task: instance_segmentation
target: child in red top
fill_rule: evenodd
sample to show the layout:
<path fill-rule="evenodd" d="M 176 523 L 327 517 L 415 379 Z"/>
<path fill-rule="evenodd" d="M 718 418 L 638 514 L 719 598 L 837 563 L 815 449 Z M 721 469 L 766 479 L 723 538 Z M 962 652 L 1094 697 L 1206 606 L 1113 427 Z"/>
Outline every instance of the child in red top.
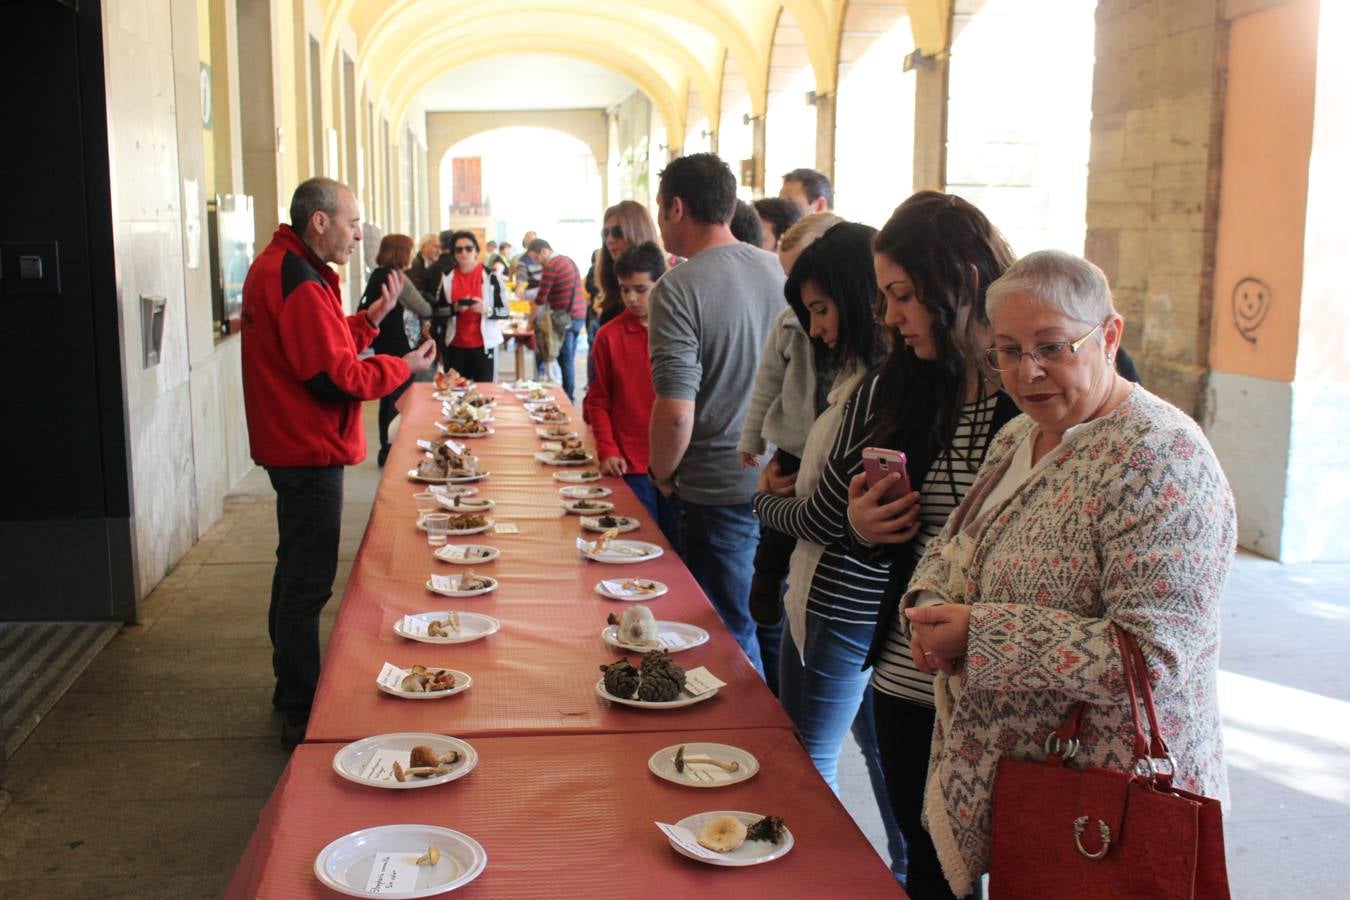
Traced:
<path fill-rule="evenodd" d="M 647 328 L 650 292 L 666 269 L 663 251 L 652 242 L 631 246 L 613 262 L 625 310 L 598 330 L 589 358 L 594 371 L 582 406 L 593 431 L 602 473 L 622 476 L 674 546 L 676 532 L 673 505 L 656 490 L 646 475 L 649 455 L 648 427 L 655 396 L 652 383 Z"/>

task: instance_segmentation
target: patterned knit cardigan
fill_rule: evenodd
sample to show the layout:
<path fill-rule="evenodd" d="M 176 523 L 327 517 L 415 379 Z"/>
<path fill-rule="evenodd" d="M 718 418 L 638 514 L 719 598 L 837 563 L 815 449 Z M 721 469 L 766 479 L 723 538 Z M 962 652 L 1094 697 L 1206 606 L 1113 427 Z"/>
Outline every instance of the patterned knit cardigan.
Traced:
<path fill-rule="evenodd" d="M 970 892 L 973 878 L 988 869 L 992 791 L 997 762 L 1003 756 L 1042 759 L 1044 742 L 1077 700 L 1090 703 L 1075 764 L 1125 770 L 1132 766 L 1131 720 L 1112 624 L 1118 624 L 1136 637 L 1146 658 L 1161 725 L 1179 770 L 1176 782 L 1184 789 L 1227 801 L 1227 781 L 1217 697 L 1219 603 L 1235 551 L 1236 519 L 1230 487 L 1207 441 L 1194 421 L 1166 402 L 1137 386 L 1128 400 L 1056 449 L 1013 495 L 973 522 L 973 513 L 1006 469 L 1015 450 L 1036 428 L 1025 414 L 1013 420 L 994 438 L 977 480 L 938 538 L 929 543 L 903 600 L 908 607 L 924 589 L 972 604 L 963 690 L 952 708 L 948 727 L 935 726 L 924 816 L 947 877 L 957 897 Z M 942 551 L 961 528 L 974 539 L 964 583 Z"/>

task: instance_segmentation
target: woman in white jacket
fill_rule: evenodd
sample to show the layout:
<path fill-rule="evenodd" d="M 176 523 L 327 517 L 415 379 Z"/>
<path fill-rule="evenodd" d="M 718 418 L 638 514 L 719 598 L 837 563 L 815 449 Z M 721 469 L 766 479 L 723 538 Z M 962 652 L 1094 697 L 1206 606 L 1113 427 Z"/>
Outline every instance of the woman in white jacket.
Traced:
<path fill-rule="evenodd" d="M 476 236 L 470 231 L 454 232 L 451 243 L 456 265 L 442 277 L 440 298 L 450 306 L 453 324 L 447 331 L 448 338 L 445 353 L 446 366 L 474 381 L 492 381 L 496 379 L 496 352 L 503 340 L 499 323 L 509 317 L 506 290 L 499 274 L 486 269 L 478 260 L 479 246 Z"/>

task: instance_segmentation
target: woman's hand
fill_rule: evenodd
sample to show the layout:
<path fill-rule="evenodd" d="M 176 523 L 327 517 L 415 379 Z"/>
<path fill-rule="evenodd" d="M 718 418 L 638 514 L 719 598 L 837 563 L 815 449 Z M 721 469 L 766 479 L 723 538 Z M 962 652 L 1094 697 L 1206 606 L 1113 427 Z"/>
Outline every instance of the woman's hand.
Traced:
<path fill-rule="evenodd" d="M 855 532 L 865 541 L 872 544 L 903 544 L 912 540 L 921 526 L 919 519 L 921 495 L 914 491 L 888 503 L 882 501 L 883 494 L 901 480 L 897 473 L 886 474 L 876 485 L 868 488 L 865 473 L 859 473 L 852 478 L 849 485 L 848 519 Z"/>
<path fill-rule="evenodd" d="M 962 667 L 967 650 L 971 606 L 967 604 L 943 604 L 931 606 L 906 608 L 904 612 L 910 623 L 910 639 L 916 665 L 923 671 L 931 671 L 936 668 L 950 675 L 957 674 Z"/>
<path fill-rule="evenodd" d="M 796 474 L 783 475 L 778 460 L 774 459 L 762 470 L 759 478 L 758 489 L 763 492 L 785 497 L 792 497 L 795 493 Z"/>
<path fill-rule="evenodd" d="M 759 463 L 758 456 L 752 453 L 744 452 L 740 452 L 740 460 L 742 468 L 758 468 Z"/>
<path fill-rule="evenodd" d="M 606 458 L 601 462 L 599 467 L 602 474 L 614 476 L 622 476 L 626 474 L 628 470 L 628 465 L 625 459 L 620 456 L 612 456 Z"/>

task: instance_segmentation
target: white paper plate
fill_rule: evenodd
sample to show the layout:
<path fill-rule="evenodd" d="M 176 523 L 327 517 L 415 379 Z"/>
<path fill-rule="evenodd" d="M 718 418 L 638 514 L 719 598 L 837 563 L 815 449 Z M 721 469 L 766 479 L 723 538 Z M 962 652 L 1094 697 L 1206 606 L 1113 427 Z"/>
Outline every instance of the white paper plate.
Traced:
<path fill-rule="evenodd" d="M 427 590 L 442 596 L 461 598 L 480 596 L 495 590 L 498 586 L 497 580 L 488 576 L 479 576 L 492 583 L 488 587 L 465 591 L 456 589 L 448 590 L 438 590 L 432 586 L 433 582 L 429 578 L 426 584 Z M 458 584 L 462 576 L 450 576 Z"/>
<path fill-rule="evenodd" d="M 523 407 L 533 413 L 538 413 L 546 410 L 558 408 L 557 401 L 551 397 L 548 398 L 530 399 L 523 400 Z"/>
<path fill-rule="evenodd" d="M 477 481 L 486 478 L 491 473 L 486 471 L 473 474 L 438 478 L 434 477 L 420 476 L 415 468 L 408 472 L 409 479 L 417 482 L 441 484 L 453 484 Z"/>
<path fill-rule="evenodd" d="M 644 581 L 648 581 L 655 586 L 656 590 L 649 592 L 643 592 L 623 587 L 624 582 L 631 579 L 603 579 L 595 585 L 595 591 L 602 596 L 616 600 L 632 602 L 649 600 L 660 597 L 668 592 L 668 588 L 665 584 L 653 579 L 639 579 Z"/>
<path fill-rule="evenodd" d="M 457 422 L 464 423 L 468 420 L 448 418 L 445 421 L 437 420 L 434 424 L 440 431 L 450 437 L 457 439 L 467 435 L 450 434 L 448 427 L 448 422 Z M 488 416 L 474 420 L 481 424 L 486 425 L 495 422 L 495 418 L 491 416 Z"/>
<path fill-rule="evenodd" d="M 460 565 L 479 565 L 491 562 L 500 556 L 500 550 L 494 547 L 478 544 L 446 544 L 437 549 L 434 553 L 435 557 L 444 562 Z M 468 553 L 474 550 L 490 551 L 483 556 L 469 556 Z"/>
<path fill-rule="evenodd" d="M 594 456 L 588 453 L 584 459 L 559 459 L 553 451 L 539 451 L 534 454 L 534 458 L 540 462 L 548 465 L 563 466 L 581 466 L 588 465 L 595 462 Z"/>
<path fill-rule="evenodd" d="M 401 790 L 424 788 L 446 783 L 463 777 L 473 770 L 478 761 L 478 753 L 467 742 L 451 737 L 429 733 L 392 733 L 368 737 L 348 744 L 340 749 L 333 758 L 333 768 L 338 775 L 355 783 L 377 788 Z M 455 749 L 462 757 L 447 774 L 425 777 L 415 777 L 403 782 L 390 779 L 371 779 L 359 775 L 378 750 L 410 751 L 414 746 L 429 746 L 440 755 Z"/>
<path fill-rule="evenodd" d="M 699 695 L 690 695 L 682 691 L 675 700 L 667 702 L 652 702 L 614 696 L 606 691 L 603 677 L 596 683 L 596 691 L 599 696 L 614 703 L 644 709 L 670 709 L 687 707 L 710 699 L 718 693 L 718 689 L 714 689 Z"/>
<path fill-rule="evenodd" d="M 494 520 L 490 517 L 486 517 L 488 521 L 483 525 L 478 527 L 462 529 L 450 529 L 445 533 L 449 536 L 463 536 L 481 533 L 491 528 Z M 419 515 L 416 525 L 419 530 L 426 531 L 425 518 L 424 516 Z"/>
<path fill-rule="evenodd" d="M 659 633 L 675 633 L 685 640 L 683 644 L 668 646 L 664 644 L 652 646 L 643 646 L 621 642 L 617 637 L 618 625 L 607 625 L 600 635 L 604 641 L 614 647 L 635 652 L 642 652 L 663 648 L 673 653 L 688 650 L 708 642 L 710 638 L 709 633 L 700 627 L 684 623 L 657 620 L 655 624 Z"/>
<path fill-rule="evenodd" d="M 478 613 L 462 611 L 458 613 L 461 629 L 459 633 L 444 637 L 408 633 L 403 630 L 403 618 L 394 621 L 393 631 L 398 635 L 407 639 L 430 644 L 456 644 L 467 643 L 481 639 L 500 630 L 500 621 L 494 617 Z M 413 618 L 426 622 L 438 619 L 445 621 L 448 617 L 448 611 L 440 611 L 417 614 Z"/>
<path fill-rule="evenodd" d="M 672 841 L 671 846 L 682 855 L 706 864 L 733 867 L 751 866 L 766 863 L 782 857 L 792 849 L 795 840 L 786 825 L 781 843 L 775 844 L 764 841 L 747 841 L 734 851 L 720 854 L 715 858 L 708 858 L 691 854 Z M 749 826 L 764 817 L 760 814 L 738 811 L 710 811 L 692 815 L 682 819 L 676 824 L 696 834 L 711 820 L 723 815 L 732 815 Z"/>
<path fill-rule="evenodd" d="M 618 533 L 626 533 L 636 530 L 641 527 L 640 521 L 632 517 L 622 516 L 612 516 L 618 524 L 607 526 L 601 523 L 602 516 L 581 516 L 580 521 L 582 528 L 591 531 L 603 533 L 611 528 L 617 528 Z"/>
<path fill-rule="evenodd" d="M 487 863 L 487 853 L 476 840 L 460 832 L 438 826 L 405 824 L 381 826 L 360 830 L 341 837 L 326 846 L 317 856 L 314 866 L 315 876 L 327 887 L 350 896 L 365 897 L 378 896 L 387 900 L 412 900 L 448 892 L 472 881 L 483 871 Z M 441 851 L 441 859 L 436 866 L 419 867 L 416 890 L 408 892 L 371 894 L 364 890 L 377 853 L 406 852 L 419 857 L 433 843 Z"/>
<path fill-rule="evenodd" d="M 614 494 L 612 489 L 598 485 L 586 486 L 577 485 L 560 488 L 559 493 L 562 497 L 570 499 L 593 499 L 606 497 Z M 573 474 L 571 473 L 556 473 L 560 474 Z"/>
<path fill-rule="evenodd" d="M 569 513 L 580 515 L 592 515 L 611 511 L 615 507 L 613 502 L 588 498 L 569 498 L 561 501 L 561 507 Z"/>
<path fill-rule="evenodd" d="M 472 385 L 458 387 L 450 387 L 445 390 L 434 391 L 432 395 L 434 399 L 445 402 L 458 402 L 460 396 L 468 392 L 472 387 Z"/>
<path fill-rule="evenodd" d="M 484 431 L 475 433 L 467 433 L 446 431 L 447 435 L 456 439 L 474 439 L 485 438 L 495 434 L 495 430 L 489 426 Z"/>
<path fill-rule="evenodd" d="M 562 440 L 579 438 L 580 435 L 576 432 L 565 428 L 559 427 L 554 434 L 555 429 L 549 428 L 537 428 L 536 433 L 538 437 L 544 440 Z"/>
<path fill-rule="evenodd" d="M 545 418 L 539 415 L 530 414 L 531 421 L 539 425 L 566 425 L 571 423 L 570 417 L 564 415 L 560 418 L 552 419 Z"/>
<path fill-rule="evenodd" d="M 754 755 L 740 748 L 718 743 L 692 742 L 681 745 L 674 745 L 659 750 L 650 757 L 648 764 L 649 770 L 658 777 L 678 785 L 700 788 L 710 788 L 725 787 L 748 780 L 759 771 L 759 763 Z M 704 764 L 687 765 L 683 773 L 677 772 L 674 759 L 680 746 L 685 747 L 685 757 L 712 757 L 728 763 L 735 762 L 739 764 L 739 770 L 733 773 L 726 773 L 715 767 Z M 706 772 L 718 773 L 719 781 L 709 777 Z"/>
<path fill-rule="evenodd" d="M 427 670 L 433 672 L 451 672 L 455 678 L 455 683 L 451 690 L 423 692 L 410 692 L 388 686 L 377 680 L 376 684 L 378 689 L 383 692 L 400 698 L 416 700 L 433 700 L 448 697 L 462 692 L 470 688 L 472 684 L 472 678 L 467 673 L 457 670 L 444 667 L 426 666 Z"/>
<path fill-rule="evenodd" d="M 485 498 L 465 499 L 461 497 L 444 496 L 443 500 L 438 498 L 438 503 L 445 511 L 469 513 L 483 512 L 493 509 L 495 505 L 495 501 Z M 469 489 L 475 492 L 477 489 Z M 461 501 L 456 504 L 456 500 Z"/>
<path fill-rule="evenodd" d="M 444 493 L 439 492 L 435 492 L 434 496 L 443 496 L 448 498 L 458 496 L 462 497 L 475 495 L 478 491 L 476 487 L 448 486 L 444 488 Z"/>
<path fill-rule="evenodd" d="M 597 476 L 592 478 L 584 477 L 585 472 L 567 471 L 563 471 L 552 473 L 553 480 L 572 484 L 589 484 L 598 483 L 602 477 L 597 472 Z"/>
<path fill-rule="evenodd" d="M 588 550 L 581 550 L 582 555 L 591 560 L 604 563 L 626 564 L 646 562 L 659 557 L 663 554 L 663 549 L 658 545 L 646 542 L 633 540 L 613 540 L 605 551 L 598 554 Z M 618 546 L 629 547 L 646 551 L 643 555 L 630 554 L 614 550 Z"/>

